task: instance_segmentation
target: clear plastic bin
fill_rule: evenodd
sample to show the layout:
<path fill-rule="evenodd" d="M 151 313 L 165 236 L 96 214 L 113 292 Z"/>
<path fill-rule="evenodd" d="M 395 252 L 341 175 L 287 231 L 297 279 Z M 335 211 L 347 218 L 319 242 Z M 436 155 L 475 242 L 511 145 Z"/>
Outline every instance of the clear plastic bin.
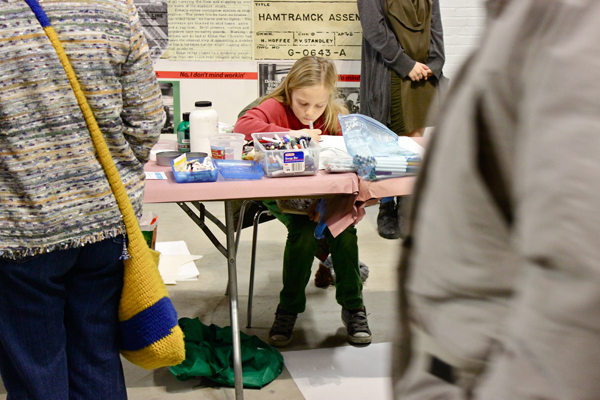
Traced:
<path fill-rule="evenodd" d="M 260 141 L 260 138 L 266 138 L 273 139 L 276 133 L 281 138 L 290 132 L 266 132 L 264 133 L 252 133 L 254 144 L 255 160 L 262 162 L 264 173 L 270 177 L 287 177 L 292 176 L 315 175 L 319 168 L 319 162 L 320 146 L 311 139 L 309 149 L 266 150 L 264 146 Z"/>
<path fill-rule="evenodd" d="M 213 169 L 208 171 L 197 171 L 193 172 L 181 171 L 175 171 L 174 164 L 174 160 L 171 160 L 171 165 L 174 176 L 177 183 L 182 183 L 205 182 L 213 182 L 217 180 L 218 176 L 218 168 Z M 198 159 L 201 161 L 204 159 Z"/>
<path fill-rule="evenodd" d="M 224 180 L 244 180 L 261 179 L 264 175 L 264 173 L 261 164 L 250 160 L 213 160 L 218 169 L 219 172 Z"/>
<path fill-rule="evenodd" d="M 241 160 L 244 142 L 244 135 L 236 133 L 229 133 L 225 134 L 218 134 L 209 138 L 211 149 L 211 157 L 214 159 Z"/>

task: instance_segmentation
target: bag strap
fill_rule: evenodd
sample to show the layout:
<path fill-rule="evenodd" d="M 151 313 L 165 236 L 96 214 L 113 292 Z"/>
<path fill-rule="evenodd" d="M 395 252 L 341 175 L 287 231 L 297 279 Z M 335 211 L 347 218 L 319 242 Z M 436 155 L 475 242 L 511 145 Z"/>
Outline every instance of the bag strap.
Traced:
<path fill-rule="evenodd" d="M 133 207 L 126 191 L 102 133 L 78 81 L 74 71 L 66 53 L 60 41 L 47 16 L 37 0 L 25 0 L 36 16 L 53 46 L 58 56 L 67 76 L 87 125 L 93 143 L 113 193 L 115 197 L 123 219 L 130 244 L 136 237 L 144 240 Z"/>

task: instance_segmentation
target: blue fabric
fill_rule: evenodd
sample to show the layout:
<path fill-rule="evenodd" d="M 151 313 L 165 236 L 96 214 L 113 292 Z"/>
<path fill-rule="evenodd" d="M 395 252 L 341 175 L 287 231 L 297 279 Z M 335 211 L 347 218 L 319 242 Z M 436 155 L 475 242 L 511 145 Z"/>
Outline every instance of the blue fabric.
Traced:
<path fill-rule="evenodd" d="M 25 0 L 36 16 L 41 25 L 41 26 L 45 28 L 50 26 L 51 25 L 49 20 L 37 0 Z"/>
<path fill-rule="evenodd" d="M 177 315 L 169 297 L 162 297 L 157 303 L 137 314 L 129 320 L 121 322 L 121 346 L 123 350 L 134 351 L 142 349 L 159 340 L 169 335 L 173 327 L 178 325 Z M 152 321 L 156 324 L 152 329 L 148 329 L 148 321 Z"/>
<path fill-rule="evenodd" d="M 316 239 L 321 239 L 325 238 L 324 231 L 327 226 L 325 220 L 326 209 L 327 203 L 326 199 L 319 199 L 317 207 L 317 211 L 320 215 L 319 221 L 315 229 L 314 235 Z"/>
<path fill-rule="evenodd" d="M 118 306 L 123 283 L 123 263 L 119 259 L 123 246 L 123 236 L 72 249 L 56 251 L 15 261 L 0 257 L 0 372 L 10 400 L 30 399 L 43 400 L 87 399 L 122 400 L 127 398 L 118 345 Z"/>
<path fill-rule="evenodd" d="M 380 201 L 381 204 L 385 204 L 386 203 L 394 200 L 394 197 L 384 197 L 386 198 L 382 198 Z"/>

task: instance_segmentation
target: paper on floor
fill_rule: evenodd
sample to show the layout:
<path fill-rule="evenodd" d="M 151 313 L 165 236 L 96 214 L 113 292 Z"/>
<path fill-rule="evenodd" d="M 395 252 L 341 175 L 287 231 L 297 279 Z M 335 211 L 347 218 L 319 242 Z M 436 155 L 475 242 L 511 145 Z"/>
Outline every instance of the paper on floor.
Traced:
<path fill-rule="evenodd" d="M 329 400 L 333 399 L 356 400 L 374 399 L 383 400 L 392 400 L 391 381 L 391 363 L 392 343 L 378 343 L 362 348 L 347 346 L 310 350 L 283 352 L 285 365 L 306 400 Z"/>
<path fill-rule="evenodd" d="M 155 249 L 161 253 L 159 264 L 159 271 L 165 284 L 176 284 L 176 281 L 182 281 L 197 280 L 199 273 L 194 261 L 201 258 L 201 255 L 191 255 L 186 245 L 185 241 L 175 241 L 171 242 L 156 242 Z"/>

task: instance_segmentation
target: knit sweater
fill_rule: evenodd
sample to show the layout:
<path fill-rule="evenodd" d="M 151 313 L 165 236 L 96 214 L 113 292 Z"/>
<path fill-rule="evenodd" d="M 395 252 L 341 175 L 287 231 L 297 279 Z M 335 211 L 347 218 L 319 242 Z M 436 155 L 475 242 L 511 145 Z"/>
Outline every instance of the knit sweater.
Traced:
<path fill-rule="evenodd" d="M 125 233 L 119 210 L 95 151 L 85 122 L 59 59 L 35 16 L 25 2 L 9 0 L 0 2 L 0 46 L 2 53 L 0 70 L 0 257 L 19 258 L 55 250 L 81 246 Z M 140 215 L 143 198 L 144 176 L 143 164 L 147 161 L 150 149 L 157 139 L 165 118 L 161 96 L 136 10 L 131 0 L 110 0 L 65 2 L 54 0 L 44 0 L 41 4 L 64 47 L 91 108 L 94 113 L 136 212 Z"/>

